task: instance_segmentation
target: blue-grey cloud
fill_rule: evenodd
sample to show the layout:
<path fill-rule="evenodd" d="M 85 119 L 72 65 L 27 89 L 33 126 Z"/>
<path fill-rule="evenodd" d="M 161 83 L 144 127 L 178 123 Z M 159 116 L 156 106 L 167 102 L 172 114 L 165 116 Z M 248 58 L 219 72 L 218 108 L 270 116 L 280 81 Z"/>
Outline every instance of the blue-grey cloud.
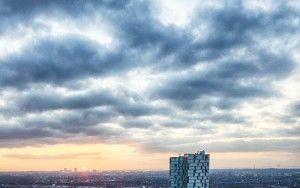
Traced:
<path fill-rule="evenodd" d="M 103 90 L 101 91 L 88 91 L 84 93 L 78 94 L 74 94 L 65 96 L 55 93 L 50 94 L 41 92 L 31 92 L 28 94 L 20 95 L 19 97 L 11 98 L 7 100 L 12 100 L 6 108 L 0 108 L 0 112 L 8 117 L 12 117 L 16 115 L 23 115 L 29 113 L 35 113 L 48 112 L 60 110 L 76 110 L 85 114 L 87 114 L 84 117 L 88 116 L 88 113 L 94 114 L 93 112 L 93 108 L 101 107 L 109 109 L 109 113 L 96 115 L 102 118 L 113 116 L 135 117 L 142 116 L 147 116 L 160 114 L 161 115 L 170 113 L 168 109 L 164 107 L 145 104 L 145 102 L 137 100 L 134 101 L 126 95 L 125 95 L 120 92 L 116 94 L 111 91 L 107 90 Z M 84 120 L 77 119 L 77 121 L 82 122 L 87 124 L 89 123 Z"/>
<path fill-rule="evenodd" d="M 64 1 L 52 0 L 54 1 L 48 0 L 44 1 L 28 0 L 23 1 L 13 0 L 2 0 L 0 3 L 1 8 L 0 11 L 0 17 L 2 21 L 0 28 L 0 33 L 11 30 L 19 24 L 23 24 L 25 25 L 30 24 L 34 24 L 34 19 L 39 16 L 42 15 L 53 17 L 66 17 L 80 19 L 83 15 L 88 15 L 92 12 L 100 8 L 111 10 L 118 10 L 126 7 L 126 5 L 131 1 L 125 1 L 121 0 L 117 1 L 109 1 L 105 0 L 97 1 L 84 1 L 80 0 L 75 2 L 68 0 Z"/>
<path fill-rule="evenodd" d="M 57 95 L 52 94 L 52 95 L 40 93 L 28 95 L 20 98 L 16 99 L 14 104 L 18 109 L 15 110 L 20 110 L 26 112 L 35 112 L 39 111 L 39 112 L 52 110 L 67 109 L 82 109 L 95 107 L 112 105 L 121 102 L 109 92 L 105 91 L 103 92 L 92 92 L 85 94 L 79 94 L 68 96 L 62 96 L 60 97 Z"/>
<path fill-rule="evenodd" d="M 291 104 L 288 105 L 284 114 L 277 118 L 283 123 L 286 124 L 292 124 L 296 125 L 298 123 L 299 126 L 300 122 L 300 102 L 298 101 L 292 101 Z M 293 128 L 291 129 L 284 129 L 284 134 L 286 130 L 289 133 L 294 134 L 298 131 L 294 132 L 293 129 Z M 297 126 L 296 128 L 298 128 Z"/>
<path fill-rule="evenodd" d="M 143 149 L 147 152 L 156 152 L 160 153 L 172 151 L 173 152 L 180 152 L 184 151 L 185 152 L 199 149 L 199 145 L 206 149 L 210 152 L 229 152 L 227 151 L 234 152 L 264 152 L 268 151 L 269 152 L 276 151 L 293 152 L 298 153 L 300 149 L 298 145 L 299 139 L 274 139 L 270 140 L 258 139 L 254 139 L 247 141 L 241 139 L 233 141 L 216 141 L 208 143 L 199 143 L 195 145 L 196 140 L 194 143 L 188 143 L 183 144 L 181 140 L 180 144 L 165 140 L 164 139 L 164 143 L 152 141 L 145 144 Z"/>
<path fill-rule="evenodd" d="M 292 114 L 296 116 L 296 117 L 300 117 L 300 103 L 298 100 L 296 103 L 292 105 Z"/>
<path fill-rule="evenodd" d="M 268 80 L 274 78 L 279 79 L 285 75 L 289 75 L 293 68 L 295 63 L 292 60 L 285 56 L 279 55 L 264 55 L 260 59 L 246 62 L 228 62 L 222 63 L 218 66 L 209 70 L 192 75 L 188 75 L 185 77 L 172 78 L 154 93 L 154 98 L 165 98 L 181 102 L 192 101 L 201 97 L 202 96 L 211 96 L 231 98 L 238 100 L 242 98 L 251 98 L 272 96 L 276 93 L 271 86 L 267 84 L 264 80 Z M 262 81 L 261 83 L 259 79 L 254 82 L 251 81 L 254 77 L 260 78 Z M 244 80 L 249 80 L 248 84 L 243 83 Z"/>
<path fill-rule="evenodd" d="M 192 148 L 197 144 L 203 144 L 213 151 L 292 151 L 298 148 L 295 140 L 279 140 L 275 137 L 295 137 L 300 136 L 292 133 L 298 132 L 299 104 L 294 104 L 281 120 L 286 127 L 268 132 L 274 139 L 269 142 L 263 128 L 252 134 L 248 132 L 256 128 L 253 119 L 239 113 L 239 109 L 244 103 L 257 105 L 257 101 L 281 96 L 281 91 L 275 83 L 290 76 L 297 67 L 297 61 L 292 51 L 299 43 L 299 12 L 297 8 L 277 1 L 273 8 L 267 11 L 249 9 L 243 1 L 217 2 L 219 8 L 211 7 L 197 7 L 187 26 L 180 27 L 170 24 L 163 24 L 156 14 L 151 1 L 31 1 L 0 1 L 0 39 L 15 30 L 21 33 L 27 28 L 35 33 L 44 32 L 41 36 L 25 41 L 23 47 L 0 58 L 0 117 L 9 123 L 0 127 L 0 147 L 32 145 L 42 143 L 77 142 L 107 140 L 138 142 L 144 149 L 154 151 L 181 151 Z M 79 26 L 94 25 L 96 29 L 108 24 L 113 45 L 108 48 L 87 36 L 76 34 L 64 34 L 58 37 L 45 34 L 52 31 L 47 23 L 51 19 L 57 20 L 70 20 Z M 151 86 L 144 91 L 132 87 L 127 79 L 132 72 L 143 70 L 149 74 Z M 203 136 L 231 138 L 261 137 L 262 143 L 258 148 L 259 140 L 204 144 L 200 142 L 199 135 Z M 172 139 L 181 129 L 194 130 L 195 135 L 182 135 L 181 142 Z M 171 137 L 154 143 L 148 142 L 160 134 Z M 115 78 L 121 83 L 101 85 L 108 78 Z M 139 140 L 134 136 L 135 130 L 144 133 L 145 138 Z M 241 127 L 235 131 L 224 133 L 231 126 Z M 143 86 L 143 79 L 136 77 L 134 81 Z M 89 84 L 91 80 L 96 80 L 93 90 Z M 289 143 L 290 147 L 284 148 L 284 143 Z M 44 18 L 39 22 L 35 21 L 39 18 Z"/>
<path fill-rule="evenodd" d="M 98 49 L 97 45 L 94 42 L 74 37 L 61 40 L 48 39 L 39 42 L 38 44 L 28 48 L 20 54 L 12 57 L 8 57 L 1 61 L 1 68 L 0 85 L 3 87 L 7 86 L 16 87 L 23 87 L 31 83 L 61 84 L 69 80 L 104 74 L 118 68 L 121 69 L 124 65 L 122 61 L 123 56 L 122 52 L 115 53 L 105 51 L 105 49 Z"/>
<path fill-rule="evenodd" d="M 55 137 L 59 136 L 54 134 L 56 133 L 43 129 L 27 128 L 26 128 L 22 126 L 13 126 L 9 125 L 7 126 L 3 126 L 1 127 L 0 136 L 1 136 L 0 139 L 5 141 L 8 140 L 15 140 L 32 139 L 44 137 L 50 137 L 55 136 Z"/>
<path fill-rule="evenodd" d="M 223 7 L 219 9 L 212 10 L 208 10 L 205 12 L 200 12 L 201 17 L 205 16 L 205 14 L 209 14 L 208 18 L 210 24 L 214 28 L 205 41 L 199 45 L 204 48 L 215 49 L 228 49 L 237 46 L 252 46 L 254 41 L 254 36 L 263 36 L 270 37 L 283 34 L 290 33 L 299 32 L 300 29 L 286 21 L 291 20 L 299 16 L 296 10 L 281 3 L 278 3 L 274 11 L 268 12 L 257 11 L 253 12 L 249 11 L 249 10 L 242 1 L 235 1 L 235 3 L 230 3 Z"/>
<path fill-rule="evenodd" d="M 153 126 L 153 124 L 151 120 L 144 120 L 139 119 L 135 120 L 128 120 L 123 123 L 122 124 L 123 127 L 128 128 L 148 128 L 152 126 Z"/>

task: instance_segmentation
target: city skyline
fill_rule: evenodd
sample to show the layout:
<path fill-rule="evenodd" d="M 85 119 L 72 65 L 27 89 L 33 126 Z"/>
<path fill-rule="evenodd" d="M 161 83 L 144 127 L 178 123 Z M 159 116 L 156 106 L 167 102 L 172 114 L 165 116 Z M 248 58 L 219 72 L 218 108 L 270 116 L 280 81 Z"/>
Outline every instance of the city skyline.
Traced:
<path fill-rule="evenodd" d="M 126 170 L 139 169 L 168 170 L 169 157 L 203 148 L 210 156 L 210 168 L 268 168 L 272 167 L 293 168 L 300 168 L 300 1 L 254 0 L 201 1 L 195 0 L 183 1 L 179 0 L 103 1 L 70 1 L 0 0 L 0 171 L 55 170 L 66 168 L 81 168 L 105 170 Z"/>

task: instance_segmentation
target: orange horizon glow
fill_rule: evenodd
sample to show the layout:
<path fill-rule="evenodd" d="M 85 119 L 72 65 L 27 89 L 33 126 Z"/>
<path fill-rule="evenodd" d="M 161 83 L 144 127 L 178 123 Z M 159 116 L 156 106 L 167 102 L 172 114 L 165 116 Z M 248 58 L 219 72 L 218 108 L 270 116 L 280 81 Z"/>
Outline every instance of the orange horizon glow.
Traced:
<path fill-rule="evenodd" d="M 111 170 L 168 170 L 169 166 L 169 157 L 179 155 L 175 153 L 142 153 L 132 146 L 117 144 L 86 144 L 82 145 L 78 144 L 60 144 L 56 145 L 46 145 L 42 147 L 28 147 L 8 149 L 0 149 L 0 171 L 57 171 L 62 170 L 65 168 L 73 170 L 75 167 L 79 171 L 89 171 L 96 170 L 100 171 Z M 228 152 L 224 153 L 210 153 L 210 168 L 267 168 L 275 168 L 279 167 L 284 168 L 296 168 L 299 163 L 299 158 L 293 154 L 281 152 Z M 272 160 L 269 159 L 272 155 Z"/>

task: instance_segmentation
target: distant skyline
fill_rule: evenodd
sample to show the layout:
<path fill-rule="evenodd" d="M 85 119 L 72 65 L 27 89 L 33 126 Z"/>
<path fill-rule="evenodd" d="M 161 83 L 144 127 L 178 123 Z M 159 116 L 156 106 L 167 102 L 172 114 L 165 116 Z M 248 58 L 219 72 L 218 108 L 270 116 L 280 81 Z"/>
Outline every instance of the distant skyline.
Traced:
<path fill-rule="evenodd" d="M 13 170 L 58 170 L 64 168 L 81 168 L 105 170 L 140 169 L 167 170 L 169 157 L 182 153 L 188 153 L 204 149 L 211 157 L 210 168 L 229 168 L 294 167 L 300 167 L 300 1 L 259 0 L 190 1 L 170 0 L 132 1 L 128 0 L 74 1 L 0 0 L 0 171 Z"/>

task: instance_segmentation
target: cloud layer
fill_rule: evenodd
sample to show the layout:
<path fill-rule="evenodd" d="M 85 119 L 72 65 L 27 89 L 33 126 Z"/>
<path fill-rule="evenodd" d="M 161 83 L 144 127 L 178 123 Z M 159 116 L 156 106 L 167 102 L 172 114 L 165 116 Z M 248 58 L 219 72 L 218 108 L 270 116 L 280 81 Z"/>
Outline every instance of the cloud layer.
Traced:
<path fill-rule="evenodd" d="M 184 152 L 202 147 L 215 152 L 260 151 L 277 151 L 300 152 L 299 141 L 299 120 L 299 72 L 300 4 L 295 1 L 284 3 L 280 1 L 229 1 L 195 2 L 189 10 L 181 9 L 183 24 L 175 20 L 176 13 L 165 16 L 167 6 L 155 1 L 42 1 L 1 1 L 0 7 L 0 147 L 20 147 L 30 145 L 69 143 L 122 143 L 134 145 L 144 152 Z M 35 158 L 35 156 L 10 155 L 17 158 Z M 193 10 L 186 18 L 183 13 Z"/>

